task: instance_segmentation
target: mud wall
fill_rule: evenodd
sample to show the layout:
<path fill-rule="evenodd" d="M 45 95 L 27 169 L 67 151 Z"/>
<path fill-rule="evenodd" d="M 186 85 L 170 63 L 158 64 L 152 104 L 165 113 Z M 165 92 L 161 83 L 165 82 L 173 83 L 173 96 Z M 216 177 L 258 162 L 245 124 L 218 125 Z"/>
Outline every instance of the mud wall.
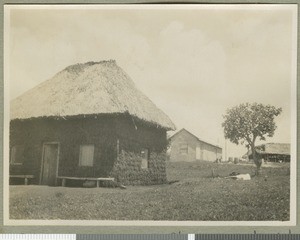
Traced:
<path fill-rule="evenodd" d="M 36 177 L 31 183 L 39 184 L 43 150 L 43 144 L 51 142 L 55 142 L 60 143 L 58 173 L 59 176 L 79 177 L 115 177 L 116 180 L 127 185 L 139 185 L 158 184 L 166 182 L 166 168 L 165 164 L 166 156 L 165 152 L 167 147 L 166 130 L 160 128 L 154 125 L 148 125 L 143 122 L 128 115 L 120 115 L 66 119 L 49 119 L 15 120 L 10 123 L 10 147 L 18 145 L 24 149 L 22 155 L 23 163 L 19 165 L 10 165 L 10 174 L 34 175 Z M 80 145 L 94 144 L 94 166 L 79 166 Z M 141 169 L 142 156 L 141 150 L 147 148 L 149 152 L 148 169 Z"/>
<path fill-rule="evenodd" d="M 41 119 L 21 121 L 15 121 L 11 122 L 10 131 L 10 147 L 17 145 L 23 146 L 24 150 L 23 154 L 24 156 L 23 164 L 19 165 L 10 165 L 10 174 L 27 174 L 34 175 L 35 179 L 34 183 L 38 183 L 39 181 L 42 158 L 43 143 L 58 142 L 60 146 L 58 174 L 60 176 L 89 177 L 108 177 L 112 169 L 116 154 L 116 145 L 114 121 L 108 117 L 100 117 L 102 118 L 84 119 L 58 120 L 52 119 Z M 86 144 L 94 144 L 94 167 L 79 166 L 79 156 L 80 146 Z"/>

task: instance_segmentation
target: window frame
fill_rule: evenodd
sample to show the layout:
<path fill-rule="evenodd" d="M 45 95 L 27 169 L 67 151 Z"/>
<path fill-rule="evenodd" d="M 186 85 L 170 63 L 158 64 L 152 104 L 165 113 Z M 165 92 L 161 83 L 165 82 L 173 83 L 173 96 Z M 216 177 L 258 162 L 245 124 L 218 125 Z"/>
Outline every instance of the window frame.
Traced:
<path fill-rule="evenodd" d="M 150 149 L 148 148 L 142 148 L 140 154 L 141 152 L 141 159 L 142 157 L 141 164 L 141 169 L 149 169 L 150 152 Z M 145 155 L 146 157 L 146 158 L 144 157 Z M 147 152 L 145 153 L 142 152 Z"/>
<path fill-rule="evenodd" d="M 14 145 L 10 148 L 10 152 L 9 161 L 10 165 L 20 166 L 23 165 L 24 161 L 24 146 L 22 145 Z M 21 149 L 22 153 L 23 154 L 19 154 L 23 157 L 19 158 L 21 159 L 21 162 L 16 162 L 17 156 L 18 158 L 18 151 L 20 151 Z M 12 154 L 13 152 L 13 150 L 14 151 L 14 158 Z M 14 160 L 14 161 L 12 160 L 13 158 Z M 16 149 L 14 150 L 12 149 Z"/>
<path fill-rule="evenodd" d="M 181 144 L 179 149 L 180 153 L 180 154 L 184 155 L 188 154 L 189 151 L 188 150 L 189 146 L 188 143 L 183 143 L 185 144 Z M 183 147 L 184 146 L 186 147 Z"/>
<path fill-rule="evenodd" d="M 94 166 L 95 154 L 95 145 L 93 144 L 81 144 L 79 147 L 79 159 L 78 166 L 81 167 L 92 167 Z M 84 164 L 85 162 L 83 156 L 83 150 L 81 150 L 85 147 L 92 147 L 93 151 L 92 153 L 92 157 L 91 164 Z M 87 162 L 90 163 L 90 161 Z"/>

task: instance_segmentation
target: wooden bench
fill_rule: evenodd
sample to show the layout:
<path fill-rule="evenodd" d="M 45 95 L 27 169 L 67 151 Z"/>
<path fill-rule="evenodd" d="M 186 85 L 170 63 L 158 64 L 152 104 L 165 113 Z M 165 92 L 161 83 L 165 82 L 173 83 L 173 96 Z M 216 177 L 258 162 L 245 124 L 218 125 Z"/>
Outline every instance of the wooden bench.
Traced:
<path fill-rule="evenodd" d="M 10 175 L 10 178 L 24 178 L 24 184 L 27 185 L 28 185 L 28 179 L 33 179 L 34 177 L 34 175 Z"/>
<path fill-rule="evenodd" d="M 96 181 L 96 186 L 99 187 L 100 180 L 101 181 L 114 181 L 114 178 L 97 178 L 81 177 L 71 177 L 61 176 L 56 177 L 59 179 L 62 179 L 62 185 L 64 188 L 66 184 L 66 180 L 68 179 L 73 180 L 80 180 L 87 181 L 85 180 L 92 181 Z"/>

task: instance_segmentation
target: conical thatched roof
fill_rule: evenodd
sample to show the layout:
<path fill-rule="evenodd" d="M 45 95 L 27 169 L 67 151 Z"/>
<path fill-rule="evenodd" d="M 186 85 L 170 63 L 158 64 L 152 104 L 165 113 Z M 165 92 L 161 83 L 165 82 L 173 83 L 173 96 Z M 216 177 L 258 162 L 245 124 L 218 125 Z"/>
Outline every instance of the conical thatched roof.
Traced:
<path fill-rule="evenodd" d="M 117 65 L 115 61 L 111 60 L 110 61 L 92 62 L 81 64 L 72 65 L 57 74 L 52 78 L 44 82 L 15 99 L 11 103 L 11 120 L 16 119 L 24 119 L 55 116 L 56 117 L 62 117 L 82 115 L 126 113 L 150 123 L 155 124 L 167 129 L 175 129 L 175 126 L 166 114 L 156 107 L 154 103 L 135 87 L 135 85 L 128 75 Z"/>

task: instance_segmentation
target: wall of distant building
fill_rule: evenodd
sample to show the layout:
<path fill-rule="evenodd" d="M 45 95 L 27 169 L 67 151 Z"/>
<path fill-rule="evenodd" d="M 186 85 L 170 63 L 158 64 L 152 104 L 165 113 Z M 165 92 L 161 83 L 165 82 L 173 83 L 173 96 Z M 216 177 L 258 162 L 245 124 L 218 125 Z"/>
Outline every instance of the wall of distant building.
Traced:
<path fill-rule="evenodd" d="M 182 131 L 172 138 L 171 137 L 170 152 L 170 161 L 175 162 L 183 161 L 186 162 L 190 162 L 199 160 L 212 161 L 216 161 L 217 157 L 219 160 L 222 156 L 222 149 L 218 147 L 205 142 L 198 139 L 187 131 Z"/>

